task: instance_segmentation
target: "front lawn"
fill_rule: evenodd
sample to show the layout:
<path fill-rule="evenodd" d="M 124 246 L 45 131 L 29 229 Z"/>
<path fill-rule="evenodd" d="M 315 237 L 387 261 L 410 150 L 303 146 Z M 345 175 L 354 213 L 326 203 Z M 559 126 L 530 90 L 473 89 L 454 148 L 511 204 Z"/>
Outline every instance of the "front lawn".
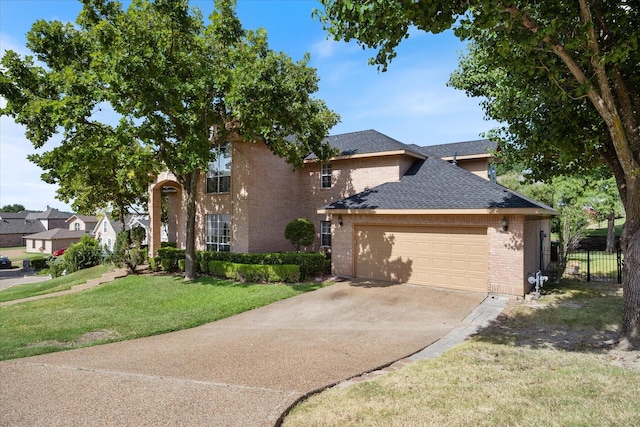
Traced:
<path fill-rule="evenodd" d="M 627 352 L 615 349 L 613 342 L 617 334 L 621 310 L 621 291 L 619 287 L 608 285 L 596 286 L 574 282 L 562 287 L 549 286 L 539 301 L 520 302 L 506 320 L 436 358 L 416 362 L 392 373 L 346 387 L 335 387 L 313 396 L 293 409 L 284 422 L 284 426 L 583 426 L 620 426 L 637 425 L 640 418 L 640 352 Z"/>
<path fill-rule="evenodd" d="M 85 283 L 89 280 L 101 277 L 105 273 L 114 268 L 113 265 L 102 264 L 91 268 L 85 269 L 63 276 L 44 281 L 20 285 L 11 287 L 4 290 L 0 291 L 0 302 L 10 301 L 40 295 L 67 290 L 74 286 Z"/>
<path fill-rule="evenodd" d="M 56 297 L 0 308 L 0 360 L 17 358 L 109 342 L 125 340 L 164 333 L 193 327 L 224 318 L 322 287 L 323 283 L 314 283 L 294 285 L 260 285 L 235 283 L 208 277 L 189 282 L 178 276 L 158 276 L 145 275 L 126 277 L 90 290 L 64 296 Z"/>

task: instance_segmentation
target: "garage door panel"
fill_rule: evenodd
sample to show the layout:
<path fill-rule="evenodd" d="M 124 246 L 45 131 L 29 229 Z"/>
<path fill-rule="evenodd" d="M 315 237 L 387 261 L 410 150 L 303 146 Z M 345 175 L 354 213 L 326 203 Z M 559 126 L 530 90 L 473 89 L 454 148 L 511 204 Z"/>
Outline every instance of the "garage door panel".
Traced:
<path fill-rule="evenodd" d="M 488 241 L 485 228 L 447 227 L 362 226 L 356 229 L 356 247 L 358 256 L 356 262 L 356 277 L 404 282 L 457 289 L 462 289 L 486 292 L 488 287 Z"/>

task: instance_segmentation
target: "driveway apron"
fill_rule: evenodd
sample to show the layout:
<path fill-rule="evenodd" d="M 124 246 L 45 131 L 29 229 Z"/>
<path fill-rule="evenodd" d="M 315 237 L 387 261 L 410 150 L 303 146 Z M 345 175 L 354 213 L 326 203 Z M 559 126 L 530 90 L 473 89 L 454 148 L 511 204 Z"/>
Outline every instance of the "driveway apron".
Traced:
<path fill-rule="evenodd" d="M 301 396 L 360 374 L 386 365 L 419 351 L 444 336 L 461 322 L 487 296 L 483 294 L 442 290 L 410 285 L 382 285 L 366 282 L 343 282 L 197 328 L 140 339 L 8 361 L 0 362 L 0 426 L 31 425 L 63 426 L 80 425 L 192 425 L 228 426 L 272 426 L 284 411 Z"/>

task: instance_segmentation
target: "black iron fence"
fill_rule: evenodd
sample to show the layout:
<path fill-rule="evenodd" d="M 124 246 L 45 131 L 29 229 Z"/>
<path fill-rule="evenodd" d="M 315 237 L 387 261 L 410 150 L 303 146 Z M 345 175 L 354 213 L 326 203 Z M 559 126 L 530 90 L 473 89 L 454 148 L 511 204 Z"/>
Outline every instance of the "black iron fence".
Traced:
<path fill-rule="evenodd" d="M 566 263 L 563 268 L 560 248 L 556 245 L 552 245 L 550 256 L 542 258 L 552 260 L 544 273 L 554 279 L 567 278 L 571 278 L 589 282 L 622 283 L 622 268 L 624 264 L 624 257 L 618 245 L 613 253 L 606 252 L 603 248 L 584 244 L 577 249 L 568 253 L 566 257 Z"/>

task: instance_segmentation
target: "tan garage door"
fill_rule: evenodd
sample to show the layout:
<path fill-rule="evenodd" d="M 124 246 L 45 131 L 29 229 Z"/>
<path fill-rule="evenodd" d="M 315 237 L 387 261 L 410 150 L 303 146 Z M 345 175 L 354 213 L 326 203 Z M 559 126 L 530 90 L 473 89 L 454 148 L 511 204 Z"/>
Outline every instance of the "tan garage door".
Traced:
<path fill-rule="evenodd" d="M 361 226 L 356 228 L 356 277 L 397 282 L 419 284 L 439 287 L 488 292 L 488 242 L 486 228 L 473 228 L 457 227 L 453 228 L 392 226 Z"/>

